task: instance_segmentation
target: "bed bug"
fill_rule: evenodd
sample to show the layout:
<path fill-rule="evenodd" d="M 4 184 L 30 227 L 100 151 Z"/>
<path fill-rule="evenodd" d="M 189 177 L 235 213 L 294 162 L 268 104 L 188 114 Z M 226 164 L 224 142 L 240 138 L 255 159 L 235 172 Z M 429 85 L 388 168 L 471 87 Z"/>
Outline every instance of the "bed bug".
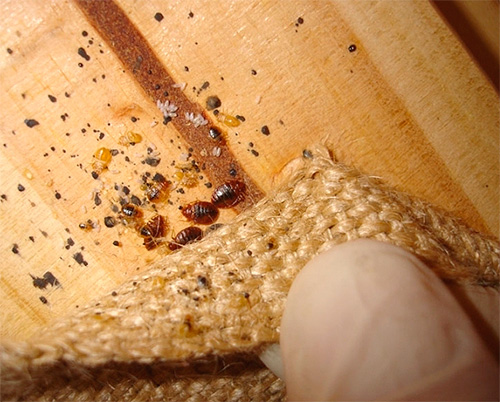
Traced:
<path fill-rule="evenodd" d="M 196 169 L 190 162 L 185 164 L 179 165 L 176 166 L 176 171 L 173 176 L 180 186 L 185 186 L 183 187 L 191 188 L 196 186 L 198 182 L 198 174 Z"/>
<path fill-rule="evenodd" d="M 166 219 L 160 215 L 156 215 L 153 217 L 143 225 L 139 228 L 139 234 L 143 237 L 147 237 L 160 238 L 165 236 L 166 229 L 167 225 L 166 224 Z"/>
<path fill-rule="evenodd" d="M 122 206 L 122 213 L 123 213 L 125 217 L 129 218 L 136 219 L 142 218 L 143 214 L 142 210 L 136 205 L 131 203 L 127 203 Z"/>
<path fill-rule="evenodd" d="M 237 117 L 227 114 L 221 112 L 216 115 L 217 120 L 229 127 L 238 127 L 241 123 L 241 122 Z"/>
<path fill-rule="evenodd" d="M 144 239 L 144 245 L 147 250 L 151 250 L 157 247 L 162 243 L 162 239 L 165 235 L 167 225 L 166 220 L 162 215 L 156 215 L 138 229 L 139 233 Z"/>
<path fill-rule="evenodd" d="M 172 183 L 170 181 L 166 180 L 164 176 L 158 173 L 153 177 L 153 182 L 147 184 L 146 191 L 146 196 L 148 200 L 154 203 L 162 202 L 168 197 L 170 188 Z"/>
<path fill-rule="evenodd" d="M 92 163 L 92 167 L 97 174 L 99 174 L 107 168 L 112 159 L 112 154 L 110 149 L 102 147 L 97 150 L 93 155 L 94 159 Z"/>
<path fill-rule="evenodd" d="M 211 139 L 215 140 L 219 140 L 223 139 L 221 131 L 216 127 L 211 127 L 209 130 L 209 135 Z"/>
<path fill-rule="evenodd" d="M 213 223 L 218 219 L 219 215 L 219 210 L 213 203 L 205 201 L 196 201 L 185 206 L 182 210 L 182 214 L 189 220 L 194 222 L 198 224 L 209 225 Z"/>
<path fill-rule="evenodd" d="M 126 146 L 138 144 L 138 143 L 142 142 L 142 136 L 138 133 L 130 131 L 127 131 L 124 135 L 120 136 L 118 141 L 120 145 Z"/>
<path fill-rule="evenodd" d="M 143 211 L 136 205 L 131 203 L 127 203 L 122 206 L 121 212 L 123 219 L 123 223 L 127 225 L 133 225 L 133 227 L 138 228 L 142 225 Z"/>
<path fill-rule="evenodd" d="M 190 226 L 178 232 L 172 242 L 170 242 L 168 246 L 170 250 L 174 251 L 186 245 L 199 240 L 203 237 L 203 231 L 198 227 L 194 226 Z"/>
<path fill-rule="evenodd" d="M 246 186 L 243 182 L 234 180 L 224 183 L 215 189 L 212 195 L 211 200 L 214 205 L 219 208 L 229 208 L 233 207 L 245 199 Z"/>

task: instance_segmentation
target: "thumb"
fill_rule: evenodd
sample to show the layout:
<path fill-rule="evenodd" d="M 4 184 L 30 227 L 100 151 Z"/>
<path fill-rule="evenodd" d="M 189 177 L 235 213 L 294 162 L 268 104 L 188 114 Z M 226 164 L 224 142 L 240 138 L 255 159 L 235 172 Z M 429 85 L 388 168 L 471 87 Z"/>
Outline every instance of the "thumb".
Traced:
<path fill-rule="evenodd" d="M 369 240 L 358 240 L 336 246 L 312 260 L 300 273 L 291 287 L 282 321 L 280 340 L 288 400 L 360 400 L 387 399 L 416 400 L 420 399 L 475 400 L 498 396 L 498 368 L 494 359 L 489 353 L 466 315 L 441 280 L 414 256 L 397 247 Z"/>

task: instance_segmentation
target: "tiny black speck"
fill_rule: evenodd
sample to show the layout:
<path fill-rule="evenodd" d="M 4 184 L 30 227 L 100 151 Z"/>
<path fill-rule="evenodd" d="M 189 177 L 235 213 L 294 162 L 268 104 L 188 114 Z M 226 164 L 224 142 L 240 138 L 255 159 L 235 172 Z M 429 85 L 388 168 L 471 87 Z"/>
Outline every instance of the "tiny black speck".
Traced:
<path fill-rule="evenodd" d="M 221 100 L 216 96 L 209 96 L 206 101 L 206 107 L 209 111 L 217 108 L 221 106 Z"/>
<path fill-rule="evenodd" d="M 60 198 L 61 200 L 61 194 L 60 193 L 56 191 L 55 194 L 55 198 L 59 200 Z"/>
<path fill-rule="evenodd" d="M 100 198 L 98 193 L 96 193 L 94 197 L 94 202 L 96 206 L 102 205 L 101 204 L 102 202 L 101 198 Z"/>
<path fill-rule="evenodd" d="M 83 32 L 82 30 L 82 36 L 86 37 L 87 35 L 88 37 L 88 32 L 84 30 Z"/>
<path fill-rule="evenodd" d="M 138 196 L 133 195 L 131 197 L 131 203 L 132 203 L 138 206 L 141 206 L 142 204 L 141 200 L 137 197 Z"/>
<path fill-rule="evenodd" d="M 194 14 L 191 10 L 188 15 L 189 18 L 193 18 Z"/>
<path fill-rule="evenodd" d="M 87 61 L 91 60 L 90 59 L 90 57 L 87 53 L 84 48 L 80 47 L 78 49 L 78 54 Z"/>
<path fill-rule="evenodd" d="M 57 98 L 54 96 L 50 94 L 49 93 L 48 97 L 50 101 L 54 103 L 57 102 Z"/>
<path fill-rule="evenodd" d="M 301 17 L 300 16 L 297 20 L 298 25 L 299 24 L 303 24 L 304 23 L 304 19 Z"/>
<path fill-rule="evenodd" d="M 149 165 L 150 166 L 154 167 L 158 166 L 161 160 L 161 158 L 157 158 L 147 157 L 143 162 Z"/>
<path fill-rule="evenodd" d="M 47 297 L 41 296 L 40 295 L 39 299 L 43 304 L 47 304 L 48 302 L 49 301 L 45 298 Z"/>
<path fill-rule="evenodd" d="M 258 157 L 259 156 L 259 152 L 253 149 L 252 148 L 251 152 L 254 156 Z"/>
<path fill-rule="evenodd" d="M 313 155 L 311 151 L 307 149 L 304 149 L 302 154 L 304 158 L 311 159 L 313 158 Z"/>
<path fill-rule="evenodd" d="M 232 167 L 229 171 L 229 174 L 234 177 L 235 176 L 237 175 L 237 170 L 233 168 Z"/>
<path fill-rule="evenodd" d="M 19 248 L 18 244 L 13 244 L 11 251 L 15 254 L 19 254 Z"/>
<path fill-rule="evenodd" d="M 351 44 L 348 48 L 349 52 L 351 52 L 351 53 L 356 51 L 357 48 L 355 44 Z"/>
<path fill-rule="evenodd" d="M 99 177 L 98 173 L 96 171 L 92 171 L 91 174 L 93 178 L 93 179 L 97 180 Z"/>
<path fill-rule="evenodd" d="M 251 70 L 252 75 L 257 75 L 257 71 L 254 69 Z"/>
<path fill-rule="evenodd" d="M 137 122 L 138 119 L 136 117 L 132 116 L 131 119 L 132 122 Z"/>
<path fill-rule="evenodd" d="M 8 54 L 12 54 L 13 52 L 14 51 L 10 48 L 7 48 L 7 52 Z"/>
<path fill-rule="evenodd" d="M 116 222 L 114 217 L 110 216 L 106 216 L 104 219 L 104 223 L 106 227 L 111 228 L 115 226 Z"/>
<path fill-rule="evenodd" d="M 30 128 L 34 127 L 40 124 L 39 123 L 37 120 L 33 119 L 26 119 L 25 118 L 24 123 Z"/>
<path fill-rule="evenodd" d="M 262 134 L 266 135 L 266 136 L 270 135 L 270 131 L 267 125 L 265 125 L 261 127 L 261 130 Z"/>
<path fill-rule="evenodd" d="M 157 12 L 154 16 L 155 20 L 158 20 L 156 21 L 161 22 L 164 18 L 163 14 L 159 12 Z"/>
<path fill-rule="evenodd" d="M 86 261 L 85 260 L 82 253 L 80 252 L 79 252 L 75 254 L 74 253 L 73 257 L 77 263 L 81 265 L 88 266 L 88 262 Z"/>
<path fill-rule="evenodd" d="M 17 186 L 18 191 L 22 192 L 26 189 L 25 188 L 22 184 L 18 184 L 18 188 Z"/>

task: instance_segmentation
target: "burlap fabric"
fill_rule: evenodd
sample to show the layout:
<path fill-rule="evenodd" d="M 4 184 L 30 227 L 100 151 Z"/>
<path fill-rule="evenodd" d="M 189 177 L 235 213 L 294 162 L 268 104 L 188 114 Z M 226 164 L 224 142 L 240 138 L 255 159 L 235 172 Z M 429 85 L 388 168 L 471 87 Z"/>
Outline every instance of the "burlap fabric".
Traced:
<path fill-rule="evenodd" d="M 357 238 L 371 238 L 401 246 L 417 256 L 446 281 L 498 287 L 499 261 L 499 245 L 497 240 L 473 231 L 455 218 L 427 204 L 387 187 L 377 179 L 363 175 L 353 169 L 333 161 L 326 150 L 319 147 L 313 151 L 313 157 L 296 162 L 290 178 L 276 192 L 202 240 L 157 262 L 144 274 L 128 281 L 111 293 L 103 296 L 96 302 L 44 329 L 28 342 L 1 345 L 1 384 L 2 400 L 72 400 L 81 401 L 114 400 L 118 401 L 163 400 L 215 401 L 280 400 L 285 397 L 284 384 L 260 363 L 256 355 L 265 345 L 279 341 L 279 326 L 287 293 L 294 278 L 307 261 L 326 247 Z"/>

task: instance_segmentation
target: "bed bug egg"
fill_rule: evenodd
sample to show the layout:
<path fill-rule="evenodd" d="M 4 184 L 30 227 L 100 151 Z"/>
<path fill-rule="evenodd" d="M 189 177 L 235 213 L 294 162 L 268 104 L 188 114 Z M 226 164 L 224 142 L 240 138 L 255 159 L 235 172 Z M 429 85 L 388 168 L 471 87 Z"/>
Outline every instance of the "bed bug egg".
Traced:
<path fill-rule="evenodd" d="M 170 242 L 168 246 L 170 250 L 174 251 L 186 245 L 194 242 L 200 240 L 203 236 L 203 231 L 198 227 L 194 226 L 190 226 L 178 232 L 172 242 Z"/>
<path fill-rule="evenodd" d="M 189 220 L 194 222 L 198 224 L 209 225 L 213 223 L 218 219 L 219 215 L 219 210 L 213 203 L 205 201 L 196 201 L 185 206 L 182 210 L 182 214 Z"/>
<path fill-rule="evenodd" d="M 229 208 L 233 207 L 245 199 L 246 187 L 244 183 L 236 180 L 232 180 L 224 183 L 215 189 L 212 195 L 211 200 L 214 205 L 219 208 Z"/>
<path fill-rule="evenodd" d="M 112 155 L 111 150 L 107 148 L 101 147 L 94 153 L 93 157 L 94 159 L 92 163 L 92 167 L 97 174 L 99 174 L 107 168 L 112 159 Z"/>

